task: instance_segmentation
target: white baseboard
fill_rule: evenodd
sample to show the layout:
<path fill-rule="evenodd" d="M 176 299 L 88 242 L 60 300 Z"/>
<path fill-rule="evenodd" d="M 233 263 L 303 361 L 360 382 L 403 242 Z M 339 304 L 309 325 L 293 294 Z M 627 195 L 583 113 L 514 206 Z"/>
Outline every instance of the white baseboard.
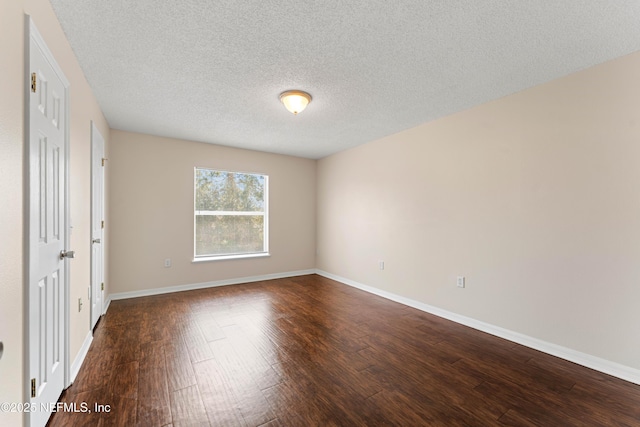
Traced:
<path fill-rule="evenodd" d="M 70 384 L 74 382 L 77 375 L 85 359 L 93 339 L 92 331 L 89 331 L 84 341 L 80 350 L 76 356 L 70 368 L 70 376 L 69 380 Z"/>
<path fill-rule="evenodd" d="M 118 293 L 112 294 L 107 298 L 107 307 L 112 300 L 116 300 L 148 296 L 199 289 L 239 284 L 268 280 L 291 277 L 314 274 L 316 271 L 314 268 L 309 270 L 305 270 L 254 276 L 199 283 L 165 287 L 136 291 Z"/>
<path fill-rule="evenodd" d="M 417 309 L 493 335 L 566 360 L 636 384 L 640 385 L 640 370 L 623 365 L 604 359 L 554 344 L 467 317 L 432 306 L 404 297 L 342 277 L 320 270 L 315 270 L 315 273 L 322 276 L 382 297 Z"/>

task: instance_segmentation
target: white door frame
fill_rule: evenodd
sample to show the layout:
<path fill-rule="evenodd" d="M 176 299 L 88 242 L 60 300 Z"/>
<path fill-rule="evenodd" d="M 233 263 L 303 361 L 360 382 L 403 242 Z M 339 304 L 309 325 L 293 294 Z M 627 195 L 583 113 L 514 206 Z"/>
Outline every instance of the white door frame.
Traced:
<path fill-rule="evenodd" d="M 66 101 L 64 107 L 64 139 L 65 155 L 62 160 L 65 168 L 64 201 L 63 237 L 65 250 L 69 250 L 70 238 L 69 157 L 70 124 L 69 82 L 62 71 L 30 16 L 25 14 L 25 61 L 24 72 L 25 76 L 24 93 L 24 160 L 25 180 L 24 197 L 25 201 L 24 224 L 25 241 L 24 250 L 25 264 L 24 295 L 24 315 L 23 319 L 25 335 L 24 344 L 24 402 L 31 402 L 30 369 L 30 363 L 31 353 L 37 349 L 30 348 L 30 282 L 34 273 L 36 261 L 32 255 L 31 236 L 37 231 L 32 229 L 30 225 L 31 209 L 35 208 L 31 200 L 31 188 L 36 183 L 31 183 L 31 165 L 30 134 L 30 92 L 31 82 L 30 59 L 30 46 L 32 41 L 41 51 L 63 84 Z M 64 258 L 64 279 L 62 284 L 64 289 L 63 308 L 63 320 L 64 340 L 63 349 L 64 389 L 70 385 L 69 334 L 70 315 L 69 286 L 70 269 L 69 259 Z M 29 413 L 25 412 L 24 417 L 25 425 L 31 425 L 31 418 Z"/>
<path fill-rule="evenodd" d="M 104 283 L 104 270 L 105 264 L 104 241 L 104 220 L 105 200 L 104 187 L 105 189 L 104 176 L 104 155 L 105 145 L 104 138 L 95 125 L 91 120 L 91 240 L 91 280 L 90 303 L 90 328 L 92 331 L 104 310 L 104 292 L 101 288 L 101 284 Z M 99 248 L 99 259 L 96 259 L 94 248 Z M 99 191 L 96 191 L 96 185 L 100 186 Z M 100 205 L 96 207 L 96 202 Z M 96 200 L 97 196 L 100 200 Z"/>

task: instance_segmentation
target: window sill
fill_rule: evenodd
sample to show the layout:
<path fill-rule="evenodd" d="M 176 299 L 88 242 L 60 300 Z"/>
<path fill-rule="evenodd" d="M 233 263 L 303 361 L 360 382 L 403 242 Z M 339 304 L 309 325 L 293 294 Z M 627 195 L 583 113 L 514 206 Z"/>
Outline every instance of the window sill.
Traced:
<path fill-rule="evenodd" d="M 260 253 L 243 254 L 225 255 L 204 257 L 198 257 L 193 259 L 191 263 L 197 263 L 214 261 L 229 260 L 240 259 L 255 258 L 270 257 L 270 252 L 262 252 Z"/>

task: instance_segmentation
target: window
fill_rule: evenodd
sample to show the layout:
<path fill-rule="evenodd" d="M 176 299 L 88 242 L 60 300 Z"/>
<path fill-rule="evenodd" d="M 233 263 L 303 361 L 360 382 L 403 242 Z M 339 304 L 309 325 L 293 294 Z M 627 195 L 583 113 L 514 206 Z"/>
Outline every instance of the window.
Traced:
<path fill-rule="evenodd" d="M 195 254 L 194 261 L 221 258 L 230 258 L 268 255 L 268 198 L 268 176 L 259 174 L 231 172 L 200 168 L 195 168 L 195 213 L 194 218 L 195 240 L 194 248 Z"/>

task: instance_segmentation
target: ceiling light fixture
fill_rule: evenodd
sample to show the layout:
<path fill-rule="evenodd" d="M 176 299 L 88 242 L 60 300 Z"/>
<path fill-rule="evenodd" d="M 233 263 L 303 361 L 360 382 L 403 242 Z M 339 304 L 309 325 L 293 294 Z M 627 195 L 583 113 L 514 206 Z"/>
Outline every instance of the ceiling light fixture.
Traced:
<path fill-rule="evenodd" d="M 283 92 L 280 96 L 280 100 L 284 105 L 286 109 L 295 115 L 304 110 L 311 101 L 311 95 L 303 91 L 297 90 L 290 90 Z"/>

